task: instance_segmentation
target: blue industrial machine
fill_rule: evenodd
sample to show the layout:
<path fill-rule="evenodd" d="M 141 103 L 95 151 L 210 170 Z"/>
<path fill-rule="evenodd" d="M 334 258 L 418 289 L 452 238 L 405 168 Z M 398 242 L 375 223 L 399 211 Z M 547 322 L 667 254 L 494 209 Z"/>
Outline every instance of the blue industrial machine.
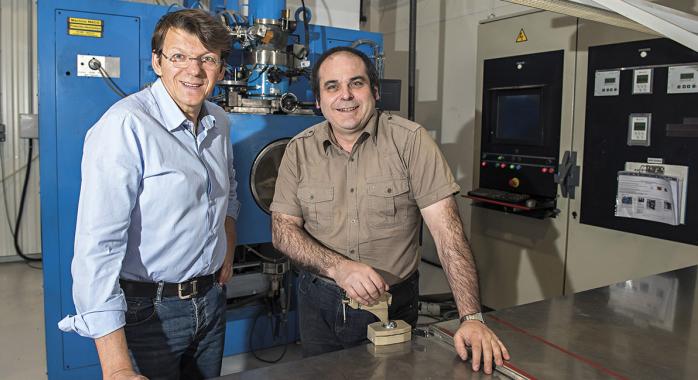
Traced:
<path fill-rule="evenodd" d="M 288 11 L 284 0 L 248 0 L 246 10 L 233 0 L 209 0 L 207 9 L 227 25 L 235 41 L 224 80 L 219 83 L 212 99 L 229 112 L 241 211 L 238 221 L 238 245 L 233 278 L 229 284 L 225 356 L 298 340 L 293 281 L 288 262 L 271 247 L 269 207 L 272 198 L 278 166 L 288 140 L 302 130 L 322 120 L 313 110 L 314 102 L 308 81 L 310 67 L 322 52 L 335 46 L 354 45 L 365 51 L 381 67 L 382 38 L 379 34 L 307 24 L 311 17 L 310 10 Z M 159 17 L 179 7 L 112 0 L 38 0 L 40 151 L 42 159 L 41 179 L 42 239 L 43 244 L 47 364 L 49 379 L 92 379 L 100 377 L 100 368 L 93 342 L 74 333 L 63 333 L 57 327 L 58 321 L 68 314 L 75 314 L 72 293 L 71 263 L 80 183 L 80 164 L 85 133 L 111 105 L 125 95 L 137 92 L 157 79 L 151 66 L 150 38 Z M 184 1 L 185 6 L 200 6 L 198 1 Z"/>

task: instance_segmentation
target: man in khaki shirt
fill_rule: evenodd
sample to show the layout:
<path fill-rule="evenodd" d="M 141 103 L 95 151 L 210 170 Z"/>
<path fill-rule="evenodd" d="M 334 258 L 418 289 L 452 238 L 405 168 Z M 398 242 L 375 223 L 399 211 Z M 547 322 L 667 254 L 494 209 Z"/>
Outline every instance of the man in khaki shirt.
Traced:
<path fill-rule="evenodd" d="M 434 237 L 438 253 L 454 294 L 462 323 L 454 338 L 457 352 L 464 361 L 468 356 L 466 345 L 472 348 L 472 368 L 477 371 L 482 357 L 485 373 L 491 373 L 493 361 L 498 365 L 510 358 L 506 348 L 493 332 L 482 322 L 476 269 L 453 195 L 459 191 L 449 167 L 439 149 L 422 126 L 399 117 L 379 112 L 375 108 L 378 76 L 370 60 L 360 51 L 345 46 L 329 50 L 320 57 L 313 70 L 312 83 L 317 105 L 327 120 L 300 133 L 288 145 L 279 170 L 272 209 L 272 232 L 274 246 L 304 268 L 299 279 L 299 304 L 301 337 L 304 355 L 309 356 L 353 346 L 366 341 L 366 326 L 377 320 L 370 312 L 343 307 L 342 300 L 345 296 L 371 306 L 387 290 L 394 296 L 389 311 L 390 319 L 402 319 L 415 326 L 417 319 L 418 281 L 418 242 L 420 213 Z"/>

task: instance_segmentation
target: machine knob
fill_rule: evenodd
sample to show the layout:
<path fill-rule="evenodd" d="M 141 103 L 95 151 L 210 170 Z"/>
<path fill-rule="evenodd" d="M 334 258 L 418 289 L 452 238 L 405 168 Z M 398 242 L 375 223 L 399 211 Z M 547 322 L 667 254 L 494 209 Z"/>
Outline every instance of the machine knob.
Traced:
<path fill-rule="evenodd" d="M 280 106 L 282 110 L 287 113 L 291 113 L 295 111 L 298 107 L 298 100 L 295 94 L 291 93 L 286 93 L 281 96 L 280 101 Z"/>
<path fill-rule="evenodd" d="M 281 82 L 284 76 L 284 74 L 282 71 L 275 67 L 271 68 L 271 69 L 267 70 L 267 77 L 270 83 L 275 84 L 277 84 Z"/>
<path fill-rule="evenodd" d="M 518 188 L 520 184 L 520 180 L 516 177 L 512 177 L 508 182 L 509 186 L 513 187 L 514 188 Z"/>

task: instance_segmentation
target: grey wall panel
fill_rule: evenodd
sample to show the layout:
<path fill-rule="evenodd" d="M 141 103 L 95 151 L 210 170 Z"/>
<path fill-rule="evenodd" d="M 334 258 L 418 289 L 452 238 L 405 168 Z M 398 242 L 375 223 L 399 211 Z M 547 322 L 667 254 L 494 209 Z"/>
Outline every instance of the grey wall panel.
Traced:
<path fill-rule="evenodd" d="M 26 167 L 28 148 L 27 140 L 19 138 L 19 113 L 35 113 L 37 109 L 36 84 L 36 17 L 35 2 L 30 0 L 3 0 L 0 4 L 0 121 L 7 127 L 7 141 L 0 145 L 4 172 L 3 185 L 0 189 L 0 195 L 4 194 L 7 200 L 9 216 L 13 225 L 17 214 Z M 20 233 L 20 245 L 25 253 L 39 253 L 41 248 L 40 229 L 39 189 L 39 169 L 38 146 L 35 140 L 31 174 L 28 187 Z M 13 239 L 7 220 L 4 202 L 0 200 L 0 261 L 15 257 Z"/>

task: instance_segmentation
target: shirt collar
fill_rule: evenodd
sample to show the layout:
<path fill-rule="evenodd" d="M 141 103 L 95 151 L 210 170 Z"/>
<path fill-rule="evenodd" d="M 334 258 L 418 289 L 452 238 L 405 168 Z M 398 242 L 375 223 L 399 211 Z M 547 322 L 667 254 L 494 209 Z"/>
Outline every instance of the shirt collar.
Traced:
<path fill-rule="evenodd" d="M 378 143 L 376 139 L 379 115 L 378 111 L 374 109 L 373 113 L 367 122 L 362 134 L 358 137 L 357 142 L 360 143 L 370 137 L 374 144 Z M 328 121 L 326 120 L 318 127 L 316 132 L 321 142 L 322 140 L 323 147 L 326 153 L 329 146 L 333 144 L 337 145 L 336 139 L 332 133 L 331 128 Z"/>
<path fill-rule="evenodd" d="M 185 124 L 188 120 L 174 100 L 170 95 L 161 80 L 159 77 L 151 87 L 151 92 L 156 101 L 158 107 L 165 127 L 170 131 L 174 130 Z M 214 115 L 209 114 L 206 103 L 205 101 L 199 115 L 200 124 L 205 131 L 216 126 Z"/>

